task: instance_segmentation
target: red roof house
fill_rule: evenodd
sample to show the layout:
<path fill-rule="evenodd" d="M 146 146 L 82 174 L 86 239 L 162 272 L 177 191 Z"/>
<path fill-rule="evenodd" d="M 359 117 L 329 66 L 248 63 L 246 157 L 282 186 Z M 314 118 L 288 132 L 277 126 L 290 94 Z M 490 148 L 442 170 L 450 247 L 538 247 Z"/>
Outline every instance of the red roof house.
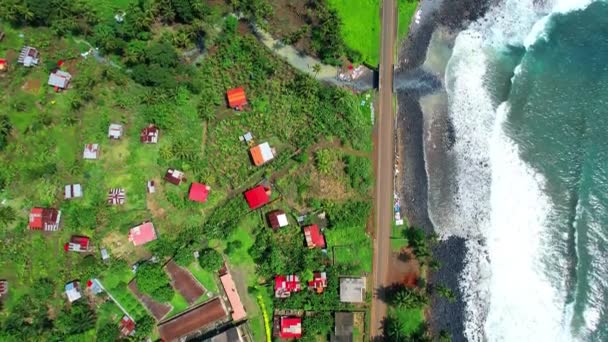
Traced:
<path fill-rule="evenodd" d="M 309 290 L 312 290 L 317 292 L 318 293 L 322 293 L 327 286 L 327 276 L 326 272 L 315 272 L 313 276 L 313 280 L 312 280 L 308 282 L 308 286 Z"/>
<path fill-rule="evenodd" d="M 127 316 L 123 316 L 123 317 L 120 322 L 120 334 L 125 337 L 134 335 L 135 331 L 135 322 Z"/>
<path fill-rule="evenodd" d="M 189 194 L 189 200 L 203 203 L 207 201 L 207 199 L 210 189 L 210 187 L 204 184 L 198 183 L 192 183 L 191 186 Z"/>
<path fill-rule="evenodd" d="M 270 199 L 270 189 L 266 188 L 261 185 L 259 185 L 249 190 L 244 193 L 245 197 L 250 209 L 256 209 L 261 207 L 268 203 Z"/>
<path fill-rule="evenodd" d="M 243 87 L 241 87 L 237 88 L 231 89 L 227 91 L 227 95 L 229 106 L 229 107 L 234 109 L 237 110 L 241 110 L 243 106 L 247 104 L 247 101 L 244 89 Z"/>
<path fill-rule="evenodd" d="M 297 275 L 277 275 L 275 278 L 275 297 L 280 298 L 286 298 L 290 296 L 292 292 L 298 292 L 301 290 L 301 286 L 299 278 Z"/>
<path fill-rule="evenodd" d="M 0 58 L 0 71 L 4 71 L 6 70 L 8 66 L 7 65 L 7 60 L 2 58 Z"/>
<path fill-rule="evenodd" d="M 157 238 L 154 226 L 150 221 L 147 221 L 138 226 L 134 227 L 130 230 L 128 238 L 130 242 L 132 242 L 136 246 L 142 245 L 154 240 Z"/>
<path fill-rule="evenodd" d="M 288 225 L 288 221 L 287 216 L 284 211 L 280 210 L 275 210 L 268 213 L 267 212 L 267 217 L 268 221 L 272 228 L 276 230 L 277 229 L 284 227 Z"/>
<path fill-rule="evenodd" d="M 280 329 L 278 333 L 278 337 L 282 339 L 297 339 L 302 337 L 302 319 L 299 317 L 280 317 Z"/>
<path fill-rule="evenodd" d="M 171 169 L 168 169 L 164 177 L 165 180 L 170 183 L 176 185 L 180 185 L 182 181 L 184 181 L 185 180 L 184 173 L 181 171 L 174 169 L 169 168 Z"/>
<path fill-rule="evenodd" d="M 61 211 L 55 209 L 47 208 L 40 208 L 36 207 L 31 210 L 29 217 L 29 228 L 32 230 L 55 231 L 59 229 L 60 220 L 61 216 Z"/>
<path fill-rule="evenodd" d="M 64 249 L 67 253 L 67 251 L 82 252 L 88 252 L 90 249 L 90 238 L 82 236 L 72 236 L 69 243 L 64 244 Z"/>
<path fill-rule="evenodd" d="M 307 245 L 310 248 L 322 248 L 322 249 L 326 248 L 325 238 L 322 233 L 318 225 L 314 224 L 314 225 L 307 226 L 303 229 Z"/>
<path fill-rule="evenodd" d="M 141 130 L 140 139 L 140 141 L 145 144 L 155 144 L 158 142 L 159 130 L 155 125 L 151 124 Z"/>

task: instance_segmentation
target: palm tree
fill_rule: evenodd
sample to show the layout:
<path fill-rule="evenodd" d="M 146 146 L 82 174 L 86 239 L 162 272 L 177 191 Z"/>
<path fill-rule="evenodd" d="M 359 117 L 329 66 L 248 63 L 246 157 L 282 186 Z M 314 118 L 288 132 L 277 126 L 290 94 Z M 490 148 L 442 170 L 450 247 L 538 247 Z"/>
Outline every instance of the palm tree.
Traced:
<path fill-rule="evenodd" d="M 453 303 L 456 301 L 456 297 L 453 291 L 448 287 L 442 284 L 438 285 L 437 285 L 435 289 L 437 294 L 442 297 L 443 297 L 449 301 L 447 302 Z"/>
<path fill-rule="evenodd" d="M 317 63 L 313 65 L 312 69 L 315 74 L 315 77 L 317 77 L 319 72 L 321 71 L 321 65 L 318 63 Z"/>
<path fill-rule="evenodd" d="M 385 338 L 389 341 L 402 341 L 405 337 L 404 333 L 405 327 L 404 322 L 398 319 L 394 314 L 390 314 L 385 320 L 384 325 L 384 330 Z"/>
<path fill-rule="evenodd" d="M 16 220 L 16 214 L 15 210 L 11 207 L 7 206 L 1 206 L 0 209 L 0 225 L 5 226 L 7 226 Z"/>

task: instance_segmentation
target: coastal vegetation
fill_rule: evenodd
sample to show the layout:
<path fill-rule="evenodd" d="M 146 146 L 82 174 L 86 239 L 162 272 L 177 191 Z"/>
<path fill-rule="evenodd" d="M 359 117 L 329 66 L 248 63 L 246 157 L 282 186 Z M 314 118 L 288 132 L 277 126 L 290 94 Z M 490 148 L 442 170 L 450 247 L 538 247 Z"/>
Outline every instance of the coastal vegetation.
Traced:
<path fill-rule="evenodd" d="M 418 6 L 419 0 L 397 0 L 398 8 L 398 41 L 400 42 L 407 37 L 411 23 L 414 18 L 416 10 Z"/>
<path fill-rule="evenodd" d="M 58 340 L 68 335 L 77 340 L 112 339 L 124 310 L 137 322 L 137 339 L 156 335 L 156 321 L 132 290 L 133 279 L 139 291 L 160 303 L 172 306 L 169 316 L 176 315 L 190 306 L 172 285 L 163 265 L 171 259 L 191 272 L 208 291 L 217 293 L 217 272 L 225 260 L 235 275 L 255 340 L 266 340 L 269 316 L 277 309 L 319 313 L 303 320 L 312 338 L 327 335 L 333 328 L 333 317 L 327 312 L 354 309 L 338 300 L 339 276 L 371 273 L 372 242 L 366 231 L 372 184 L 370 103 L 363 96 L 320 83 L 300 73 L 272 54 L 246 28 L 248 24 L 229 15 L 235 5 L 257 22 L 268 15 L 262 0 L 209 5 L 198 1 L 112 1 L 110 5 L 96 1 L 12 1 L 0 9 L 4 39 L 0 48 L 0 57 L 9 59 L 9 71 L 0 74 L 0 106 L 6 110 L 0 117 L 0 200 L 0 239 L 6 244 L 0 251 L 0 279 L 7 279 L 11 286 L 0 313 L 0 340 Z M 304 282 L 320 271 L 328 272 L 328 288 L 322 295 L 305 290 L 285 300 L 273 299 L 273 277 L 278 274 L 298 274 Z M 62 210 L 60 231 L 44 233 L 28 231 L 28 213 L 32 207 L 50 207 Z M 321 221 L 325 212 L 328 253 L 305 248 L 296 216 L 306 216 L 305 223 Z M 247 145 L 238 138 L 249 131 L 257 142 L 269 141 L 277 151 L 276 159 L 260 167 L 252 166 Z M 92 278 L 98 279 L 108 293 L 84 298 L 70 305 L 63 294 L 65 284 L 78 279 L 83 286 Z M 272 185 L 272 202 L 261 211 L 250 211 L 241 192 L 264 181 Z M 128 239 L 129 229 L 148 220 L 155 224 L 157 240 L 136 248 Z M 50 71 L 60 66 L 74 76 L 70 87 L 60 93 L 45 85 Z M 227 108 L 225 90 L 239 86 L 245 87 L 249 104 L 241 113 Z M 19 52 L 24 45 L 35 46 L 41 53 L 41 65 L 27 69 L 16 63 Z M 272 208 L 286 211 L 291 225 L 274 233 L 263 215 Z M 91 237 L 93 248 L 87 253 L 65 252 L 64 245 L 74 235 Z M 188 200 L 189 183 L 202 182 L 211 188 L 206 204 Z M 157 145 L 141 144 L 140 131 L 151 123 L 162 131 Z M 176 186 L 162 180 L 169 167 L 184 171 L 188 181 Z M 123 188 L 127 196 L 123 205 L 107 205 L 108 189 Z M 83 198 L 63 200 L 63 187 L 70 184 L 82 184 Z M 92 143 L 100 144 L 99 160 L 82 160 L 83 147 Z M 110 123 L 122 124 L 124 133 L 120 140 L 107 139 Z M 107 248 L 111 260 L 102 263 L 99 248 Z M 326 44 L 329 39 L 319 27 L 319 44 Z M 153 181 L 157 191 L 147 194 L 146 182 Z M 122 23 L 113 17 L 120 11 L 127 12 Z"/>

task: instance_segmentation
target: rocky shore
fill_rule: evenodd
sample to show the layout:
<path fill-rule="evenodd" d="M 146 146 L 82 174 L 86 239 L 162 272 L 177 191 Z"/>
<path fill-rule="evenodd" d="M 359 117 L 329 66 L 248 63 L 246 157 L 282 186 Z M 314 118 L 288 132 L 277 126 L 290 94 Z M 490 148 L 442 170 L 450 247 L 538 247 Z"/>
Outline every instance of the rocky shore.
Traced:
<path fill-rule="evenodd" d="M 428 205 L 428 183 L 425 156 L 425 143 L 427 126 L 424 110 L 429 110 L 428 106 L 422 109 L 420 99 L 421 93 L 411 89 L 407 89 L 397 92 L 398 108 L 396 134 L 399 158 L 398 189 L 401 199 L 401 206 L 403 213 L 411 226 L 423 228 L 428 232 L 432 232 L 434 228 L 429 216 Z M 431 56 L 426 55 L 434 32 L 439 29 L 449 32 L 454 36 L 472 21 L 482 16 L 490 5 L 490 0 L 465 0 L 457 1 L 423 0 L 419 7 L 421 14 L 419 23 L 412 23 L 409 35 L 400 48 L 399 55 L 398 73 L 410 73 L 417 69 L 426 69 L 423 71 L 438 74 L 438 79 L 443 79 L 443 70 L 428 70 L 422 66 Z M 457 297 L 456 303 L 450 303 L 444 299 L 433 296 L 429 318 L 430 329 L 436 334 L 443 330 L 450 333 L 453 341 L 465 341 L 464 331 L 465 305 L 459 285 L 459 281 L 467 251 L 464 239 L 451 237 L 440 242 L 433 250 L 435 258 L 441 262 L 442 268 L 429 275 L 428 284 L 444 284 L 453 289 Z M 450 148 L 450 125 L 447 119 L 447 107 L 444 101 L 439 101 L 440 105 L 431 106 L 431 110 L 442 111 L 445 122 L 433 125 L 434 129 L 439 129 L 444 131 L 437 135 L 441 141 L 426 141 L 437 146 L 440 150 Z M 436 92 L 444 92 L 443 85 Z"/>

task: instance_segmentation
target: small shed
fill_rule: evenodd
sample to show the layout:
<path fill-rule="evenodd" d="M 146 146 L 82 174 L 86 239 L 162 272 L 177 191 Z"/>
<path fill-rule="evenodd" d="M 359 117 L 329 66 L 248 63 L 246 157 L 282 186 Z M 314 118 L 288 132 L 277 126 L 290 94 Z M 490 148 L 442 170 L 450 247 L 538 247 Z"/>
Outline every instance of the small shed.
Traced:
<path fill-rule="evenodd" d="M 312 280 L 308 282 L 308 286 L 309 290 L 315 291 L 318 293 L 323 293 L 325 289 L 326 287 L 327 289 L 327 276 L 326 272 L 316 272 L 313 274 L 313 278 Z"/>
<path fill-rule="evenodd" d="M 143 128 L 140 134 L 140 141 L 145 144 L 155 144 L 158 142 L 159 134 L 159 130 L 155 125 L 151 124 L 144 128 Z"/>
<path fill-rule="evenodd" d="M 154 226 L 151 221 L 147 221 L 135 227 L 130 230 L 128 238 L 130 242 L 132 242 L 135 246 L 139 246 L 147 243 L 154 240 L 157 238 Z"/>
<path fill-rule="evenodd" d="M 99 145 L 97 144 L 86 144 L 84 150 L 83 155 L 83 159 L 94 160 L 98 159 L 99 151 Z"/>
<path fill-rule="evenodd" d="M 110 139 L 114 139 L 117 140 L 121 138 L 123 134 L 123 126 L 119 124 L 116 124 L 112 123 L 114 124 L 110 124 L 108 131 L 108 136 Z"/>
<path fill-rule="evenodd" d="M 67 88 L 72 77 L 70 73 L 57 69 L 49 75 L 48 85 L 53 86 L 56 90 L 60 90 L 67 89 Z"/>
<path fill-rule="evenodd" d="M 87 281 L 87 288 L 92 294 L 97 295 L 102 293 L 103 291 L 103 289 L 97 279 L 94 278 Z"/>
<path fill-rule="evenodd" d="M 81 198 L 83 196 L 81 184 L 73 184 L 71 185 L 66 185 L 64 189 L 64 198 L 67 199 Z"/>
<path fill-rule="evenodd" d="M 247 145 L 248 144 L 253 141 L 253 136 L 251 132 L 248 132 L 238 138 L 240 138 L 240 141 L 244 141 Z"/>
<path fill-rule="evenodd" d="M 236 110 L 242 110 L 243 108 L 247 103 L 246 95 L 243 87 L 237 87 L 239 88 L 234 88 L 227 91 L 227 96 L 229 107 Z"/>
<path fill-rule="evenodd" d="M 320 229 L 318 225 L 314 224 L 303 228 L 304 236 L 305 234 L 306 243 L 309 248 L 317 248 L 326 249 L 326 243 L 325 238 Z"/>
<path fill-rule="evenodd" d="M 150 193 L 155 193 L 156 189 L 155 186 L 155 182 L 152 180 L 151 180 L 147 182 L 147 192 Z"/>
<path fill-rule="evenodd" d="M 61 211 L 51 208 L 42 208 L 36 207 L 31 210 L 29 217 L 29 223 L 28 225 L 30 230 L 55 231 L 59 230 L 59 228 L 61 217 Z"/>
<path fill-rule="evenodd" d="M 175 185 L 180 185 L 182 181 L 186 180 L 185 179 L 184 175 L 185 176 L 183 172 L 175 169 L 169 168 L 171 169 L 168 169 L 165 175 L 164 179 L 168 182 Z"/>
<path fill-rule="evenodd" d="M 65 293 L 67 297 L 69 302 L 71 303 L 81 298 L 82 296 L 80 289 L 80 286 L 78 281 L 73 281 L 65 285 Z"/>
<path fill-rule="evenodd" d="M 268 162 L 274 158 L 275 151 L 271 148 L 268 142 L 263 143 L 258 145 L 251 148 L 250 153 L 252 160 L 255 166 L 260 166 Z"/>
<path fill-rule="evenodd" d="M 6 59 L 2 58 L 0 58 L 0 72 L 3 72 L 7 70 L 8 68 L 8 63 Z"/>
<path fill-rule="evenodd" d="M 18 59 L 18 63 L 23 65 L 26 67 L 30 67 L 38 64 L 39 62 L 39 54 L 38 50 L 34 48 L 29 46 L 24 46 L 26 47 L 23 47 L 19 55 Z"/>
<path fill-rule="evenodd" d="M 190 188 L 189 195 L 189 200 L 203 203 L 207 201 L 208 195 L 211 188 L 207 185 L 199 183 L 192 183 Z"/>
<path fill-rule="evenodd" d="M 284 211 L 280 210 L 274 210 L 267 213 L 267 218 L 268 222 L 272 228 L 276 230 L 277 229 L 284 227 L 288 225 L 288 220 L 287 216 Z"/>
<path fill-rule="evenodd" d="M 100 253 L 101 251 L 101 256 L 103 261 L 106 262 L 110 260 L 110 256 L 109 253 L 106 248 L 101 248 Z"/>
<path fill-rule="evenodd" d="M 365 299 L 366 281 L 366 277 L 341 277 L 340 280 L 340 301 L 347 303 L 363 303 Z"/>
<path fill-rule="evenodd" d="M 125 203 L 126 195 L 125 189 L 121 188 L 114 188 L 109 190 L 107 198 L 107 203 L 110 205 L 122 205 Z"/>
<path fill-rule="evenodd" d="M 270 189 L 265 187 L 261 185 L 259 185 L 245 192 L 244 195 L 249 206 L 253 210 L 261 207 L 268 203 L 270 199 Z"/>

